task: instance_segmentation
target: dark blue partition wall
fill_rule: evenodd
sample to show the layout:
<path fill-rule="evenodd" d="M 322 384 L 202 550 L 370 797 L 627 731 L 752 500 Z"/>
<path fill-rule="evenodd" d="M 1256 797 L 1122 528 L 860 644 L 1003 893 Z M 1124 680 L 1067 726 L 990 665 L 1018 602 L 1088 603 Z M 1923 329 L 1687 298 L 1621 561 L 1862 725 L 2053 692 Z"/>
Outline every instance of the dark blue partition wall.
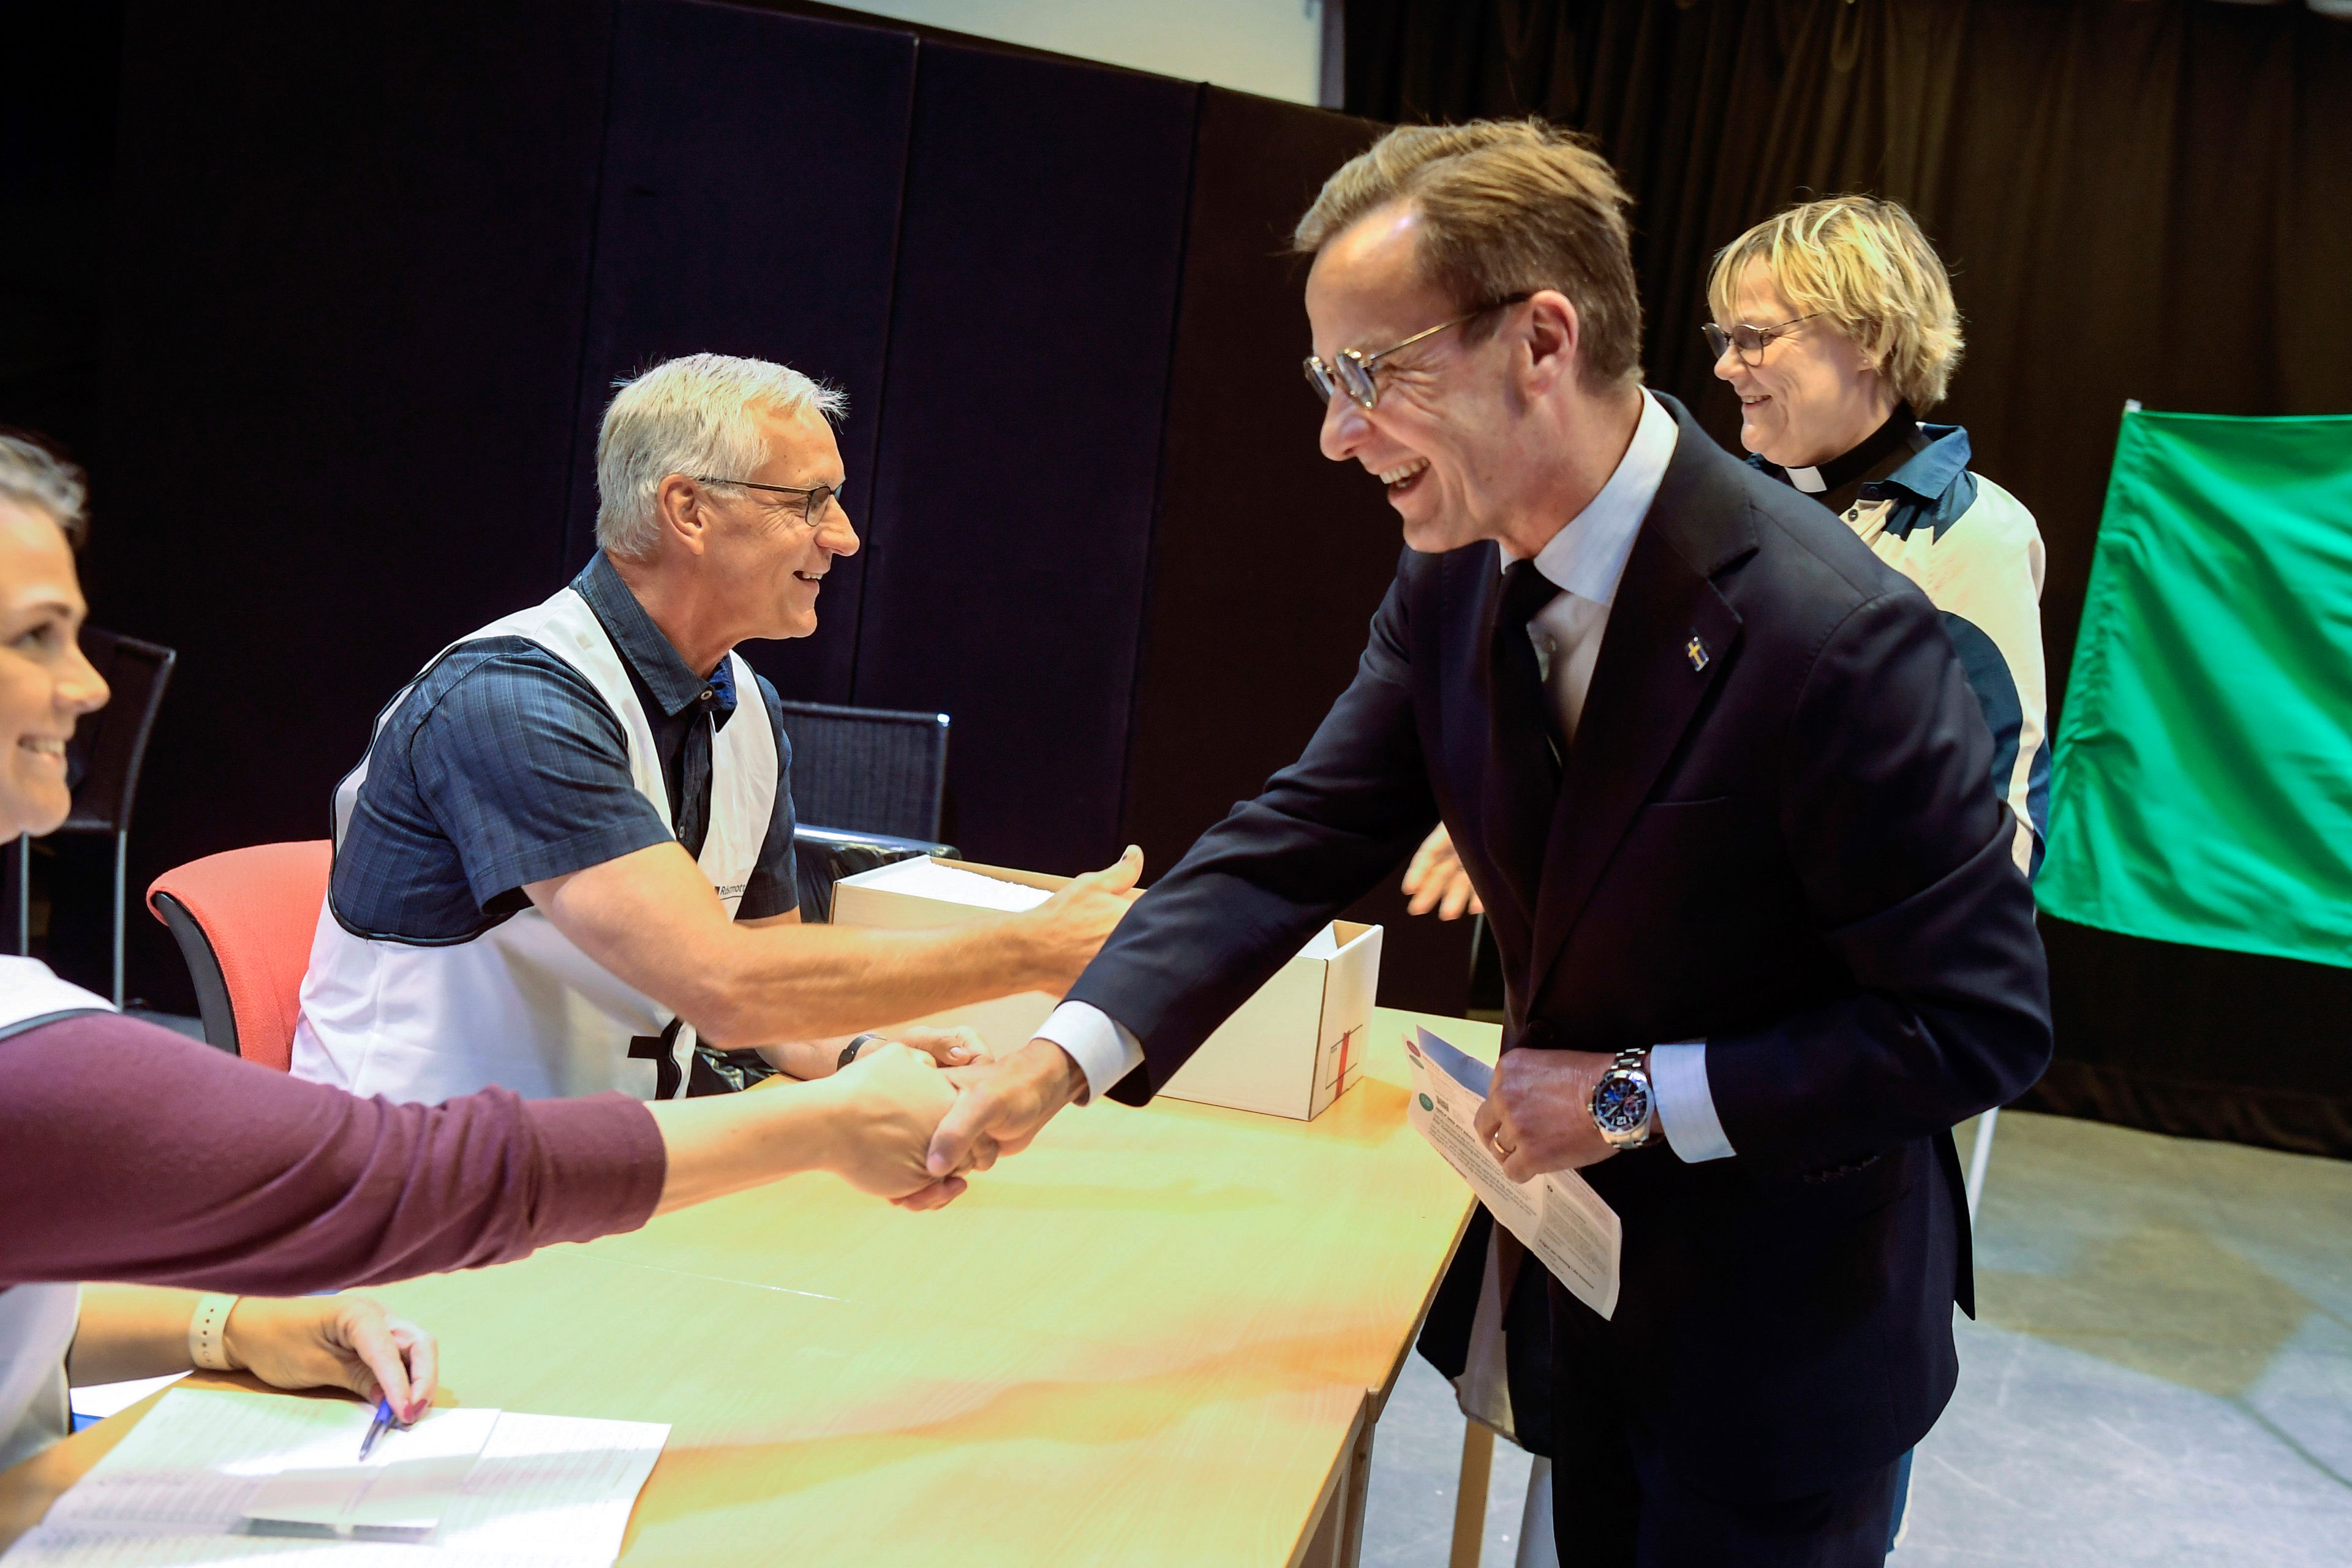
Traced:
<path fill-rule="evenodd" d="M 777 360 L 846 389 L 851 411 L 839 431 L 854 517 L 870 511 L 898 218 L 917 47 L 910 35 L 682 0 L 633 0 L 618 18 L 572 478 L 569 560 L 583 562 L 593 545 L 594 438 L 614 379 L 679 353 L 711 351 Z M 834 702 L 850 700 L 864 557 L 838 562 L 824 590 L 821 629 L 811 639 L 748 645 L 744 653 L 788 695 Z"/>
<path fill-rule="evenodd" d="M 1175 340 L 1142 658 L 1135 696 L 1124 831 L 1160 869 L 1298 753 L 1354 672 L 1370 618 L 1393 576 L 1402 541 L 1398 521 L 1375 481 L 1356 465 L 1327 462 L 1318 449 L 1321 408 L 1299 369 L 1309 336 L 1302 300 L 1307 261 L 1287 254 L 1289 233 L 1328 174 L 1381 133 L 1370 122 L 1211 87 L 1203 98 L 1196 145 L 1180 319 Z M 1381 994 L 1386 1005 L 1458 1013 L 1465 995 L 1468 925 L 1408 918 L 1392 877 L 1348 913 L 1385 925 Z"/>
<path fill-rule="evenodd" d="M 85 562 L 97 621 L 181 649 L 132 837 L 134 880 L 223 847 L 322 833 L 331 781 L 360 754 L 377 707 L 443 642 L 560 585 L 589 547 L 594 433 L 614 376 L 703 348 L 781 359 L 845 386 L 852 408 L 841 433 L 864 552 L 837 569 L 815 637 L 747 651 L 793 694 L 952 714 L 947 835 L 977 858 L 1058 871 L 1104 863 L 1132 831 L 1162 870 L 1197 830 L 1289 753 L 1341 679 L 1392 548 L 1393 524 L 1317 456 L 1297 374 L 1296 284 L 1276 252 L 1296 203 L 1368 130 L 1314 111 L 1235 97 L 1158 77 L 698 0 L 410 0 L 262 18 L 129 0 L 99 440 L 92 450 L 98 533 Z M 131 990 L 185 1011 L 193 998 L 161 928 L 135 920 Z M 105 910 L 102 868 L 49 879 L 73 908 Z M 1188 216 L 1216 232 L 1187 274 Z"/>
<path fill-rule="evenodd" d="M 927 43 L 919 71 L 855 689 L 858 702 L 952 713 L 948 834 L 975 858 L 1063 872 L 1108 859 L 1118 848 L 1119 801 L 1178 279 L 1197 89 L 1171 79 Z"/>
<path fill-rule="evenodd" d="M 133 4 L 129 10 L 108 282 L 100 439 L 90 452 L 97 523 L 86 562 L 94 620 L 181 650 L 151 750 L 131 841 L 133 893 L 169 865 L 241 844 L 324 835 L 331 781 L 359 758 L 377 706 L 446 639 L 546 595 L 562 581 L 563 521 L 611 28 L 604 5 L 552 0 L 414 0 L 302 8 Z M 162 927 L 132 910 L 132 991 L 193 1012 L 184 970 Z M 60 896 L 78 909 L 105 908 L 105 881 L 92 878 Z"/>

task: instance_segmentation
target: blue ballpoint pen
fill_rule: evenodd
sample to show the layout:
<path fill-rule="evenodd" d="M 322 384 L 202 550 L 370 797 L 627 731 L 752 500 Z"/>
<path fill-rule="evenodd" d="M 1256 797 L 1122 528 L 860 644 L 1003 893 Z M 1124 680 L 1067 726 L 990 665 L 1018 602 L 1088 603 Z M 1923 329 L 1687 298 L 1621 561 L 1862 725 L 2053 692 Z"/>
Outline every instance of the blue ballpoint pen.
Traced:
<path fill-rule="evenodd" d="M 361 1447 L 358 1459 L 365 1461 L 377 1440 L 385 1431 L 396 1428 L 404 1429 L 406 1425 L 396 1419 L 387 1398 L 382 1398 Z"/>

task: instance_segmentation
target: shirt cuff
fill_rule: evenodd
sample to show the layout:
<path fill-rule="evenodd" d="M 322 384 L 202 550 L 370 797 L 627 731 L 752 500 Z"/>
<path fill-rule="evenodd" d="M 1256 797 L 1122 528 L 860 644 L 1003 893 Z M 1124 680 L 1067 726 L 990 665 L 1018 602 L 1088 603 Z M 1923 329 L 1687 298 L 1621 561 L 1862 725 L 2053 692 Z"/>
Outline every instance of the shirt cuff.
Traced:
<path fill-rule="evenodd" d="M 1097 1008 L 1083 1002 L 1063 1002 L 1049 1016 L 1034 1037 L 1050 1040 L 1065 1050 L 1076 1062 L 1087 1080 L 1087 1093 L 1079 1103 L 1087 1103 L 1100 1097 L 1145 1060 L 1138 1037 Z"/>
<path fill-rule="evenodd" d="M 1649 1053 L 1649 1072 L 1660 1128 L 1674 1153 L 1685 1163 L 1699 1163 L 1730 1157 L 1736 1153 L 1722 1130 L 1711 1095 L 1706 1069 L 1706 1042 L 1687 1042 L 1656 1046 Z"/>

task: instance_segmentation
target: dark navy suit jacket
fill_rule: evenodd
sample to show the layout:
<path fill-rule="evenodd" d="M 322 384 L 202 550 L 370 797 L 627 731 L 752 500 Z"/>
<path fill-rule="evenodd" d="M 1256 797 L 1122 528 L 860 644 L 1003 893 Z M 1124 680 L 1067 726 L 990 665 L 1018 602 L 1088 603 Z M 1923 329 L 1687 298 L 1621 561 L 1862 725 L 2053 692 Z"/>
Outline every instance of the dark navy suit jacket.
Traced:
<path fill-rule="evenodd" d="M 1147 1059 L 1113 1094 L 1140 1102 L 1328 919 L 1388 877 L 1441 816 L 1487 910 L 1507 982 L 1507 1048 L 1617 1049 L 1705 1038 L 1711 1093 L 1735 1158 L 1688 1165 L 1662 1143 L 1606 1160 L 1585 1175 L 1624 1221 L 1622 1298 L 1609 1322 L 1554 1289 L 1555 1455 L 1566 1465 L 1589 1444 L 1630 1439 L 1701 1489 L 1731 1499 L 1798 1496 L 1895 1458 L 1931 1426 L 1956 1381 L 1950 1310 L 1972 1305 L 1965 1208 L 1949 1129 L 2032 1085 L 2051 1053 L 2046 973 L 2028 888 L 2011 857 L 2011 823 L 1988 784 L 1990 741 L 1962 668 L 1931 604 L 1814 501 L 1737 462 L 1668 400 L 1681 439 L 1622 578 L 1561 784 L 1532 910 L 1519 903 L 1488 850 L 1486 647 L 1501 574 L 1492 542 L 1433 556 L 1406 551 L 1352 681 L 1298 761 L 1205 836 L 1137 905 L 1071 993 L 1137 1033 Z"/>

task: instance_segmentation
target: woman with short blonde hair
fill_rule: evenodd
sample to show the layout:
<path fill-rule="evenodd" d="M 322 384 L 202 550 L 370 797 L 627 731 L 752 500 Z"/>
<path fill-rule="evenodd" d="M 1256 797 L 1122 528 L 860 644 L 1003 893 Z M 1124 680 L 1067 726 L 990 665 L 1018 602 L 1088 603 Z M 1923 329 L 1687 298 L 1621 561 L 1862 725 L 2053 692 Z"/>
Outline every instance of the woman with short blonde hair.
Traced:
<path fill-rule="evenodd" d="M 1944 265 L 1910 214 L 1898 204 L 1862 195 L 1843 195 L 1796 205 L 1751 227 L 1717 255 L 1707 289 L 1714 319 L 1704 327 L 1719 377 L 1740 397 L 1741 439 L 1754 464 L 1830 506 L 1886 563 L 1918 585 L 1942 612 L 1994 738 L 1993 787 L 2017 818 L 2016 863 L 2030 877 L 2040 865 L 2049 774 L 2044 677 L 2038 608 L 2045 560 L 2033 516 L 2004 489 L 1970 471 L 1969 435 L 1958 426 L 1919 425 L 1916 416 L 1942 400 L 1963 351 L 1961 324 Z"/>
<path fill-rule="evenodd" d="M 1963 354 L 1962 331 L 1946 269 L 1910 214 L 1899 205 L 1856 195 L 1796 205 L 1753 226 L 1717 254 L 1710 275 L 1707 297 L 1719 322 L 1733 319 L 1739 282 L 1758 261 L 1801 312 L 1825 321 L 1853 344 L 1894 397 L 1924 413 L 1941 401 Z"/>

